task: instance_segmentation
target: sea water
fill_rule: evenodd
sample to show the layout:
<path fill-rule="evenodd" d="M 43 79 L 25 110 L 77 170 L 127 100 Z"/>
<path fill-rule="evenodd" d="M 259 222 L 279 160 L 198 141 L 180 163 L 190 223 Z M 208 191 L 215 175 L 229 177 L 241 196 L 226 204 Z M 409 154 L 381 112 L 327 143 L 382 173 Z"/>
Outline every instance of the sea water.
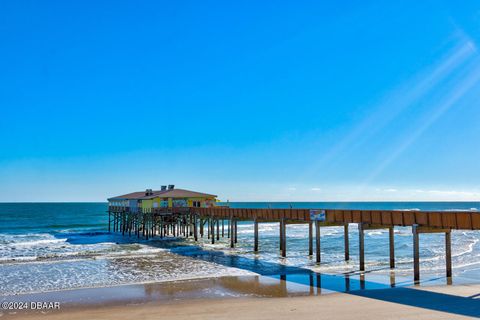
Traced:
<path fill-rule="evenodd" d="M 206 237 L 197 243 L 193 239 L 173 238 L 145 240 L 108 232 L 107 203 L 0 203 L 0 295 L 7 295 L 73 289 L 218 277 L 262 275 L 277 277 L 288 274 L 290 279 L 295 279 L 295 275 L 317 273 L 324 275 L 358 275 L 358 232 L 354 223 L 350 227 L 350 261 L 344 262 L 344 248 L 343 227 L 321 227 L 322 264 L 318 265 L 308 254 L 308 226 L 303 224 L 287 225 L 287 259 L 279 256 L 279 223 L 263 223 L 259 224 L 260 250 L 258 254 L 253 252 L 253 224 L 248 222 L 240 222 L 238 226 L 238 242 L 236 248 L 229 249 L 229 238 L 224 238 L 212 245 Z M 233 208 L 322 208 L 404 210 L 469 210 L 478 211 L 480 202 L 366 202 L 352 203 L 331 202 L 263 203 L 246 203 L 228 203 Z M 479 281 L 480 267 L 480 231 L 452 231 L 453 275 L 473 283 Z M 443 234 L 421 234 L 420 250 L 422 279 L 435 279 L 443 276 L 445 268 L 445 242 Z M 366 270 L 377 277 L 390 275 L 389 263 L 388 230 L 369 230 L 365 235 Z M 396 275 L 401 279 L 412 279 L 412 238 L 411 227 L 395 227 L 395 239 Z"/>

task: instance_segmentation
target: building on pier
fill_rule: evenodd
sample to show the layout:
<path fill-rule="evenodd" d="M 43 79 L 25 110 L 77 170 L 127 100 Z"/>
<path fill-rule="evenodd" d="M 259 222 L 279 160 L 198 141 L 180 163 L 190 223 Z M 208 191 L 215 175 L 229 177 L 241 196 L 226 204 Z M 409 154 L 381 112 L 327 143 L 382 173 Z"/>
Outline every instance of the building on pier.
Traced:
<path fill-rule="evenodd" d="M 174 185 L 162 186 L 160 190 L 155 191 L 151 189 L 146 189 L 145 191 L 135 192 L 110 198 L 108 200 L 110 207 L 122 207 L 132 212 L 141 209 L 163 208 L 184 207 L 199 207 L 206 208 L 215 206 L 217 199 L 216 195 L 181 189 L 176 189 Z"/>

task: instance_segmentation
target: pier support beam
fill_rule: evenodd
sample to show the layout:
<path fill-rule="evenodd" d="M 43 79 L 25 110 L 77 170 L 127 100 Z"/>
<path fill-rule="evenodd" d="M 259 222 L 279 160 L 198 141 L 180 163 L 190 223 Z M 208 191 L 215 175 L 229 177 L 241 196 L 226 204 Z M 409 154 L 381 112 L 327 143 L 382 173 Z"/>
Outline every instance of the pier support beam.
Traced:
<path fill-rule="evenodd" d="M 321 262 L 321 252 L 320 233 L 320 225 L 319 221 L 315 221 L 316 240 L 316 262 L 319 263 Z"/>
<path fill-rule="evenodd" d="M 219 220 L 218 218 L 214 220 L 216 220 L 216 227 L 217 235 L 217 239 L 216 239 L 217 241 L 220 240 L 220 229 Z"/>
<path fill-rule="evenodd" d="M 214 218 L 210 218 L 209 225 L 211 232 L 210 231 L 211 239 L 211 243 L 214 244 L 215 242 L 215 222 Z"/>
<path fill-rule="evenodd" d="M 235 226 L 234 227 L 234 242 L 237 243 L 238 239 L 237 230 L 238 232 L 238 222 L 235 218 L 234 222 Z"/>
<path fill-rule="evenodd" d="M 258 252 L 258 221 L 256 218 L 254 221 L 254 252 Z"/>
<path fill-rule="evenodd" d="M 284 259 L 286 256 L 286 223 L 284 219 L 282 219 L 281 222 L 281 243 L 282 241 L 281 248 L 281 254 Z"/>
<path fill-rule="evenodd" d="M 160 216 L 160 226 L 159 224 L 160 232 L 160 238 L 163 238 L 164 236 L 164 231 L 163 216 Z"/>
<path fill-rule="evenodd" d="M 349 227 L 348 223 L 344 225 L 344 247 L 345 261 L 348 261 L 349 259 Z"/>
<path fill-rule="evenodd" d="M 421 227 L 415 224 L 412 226 L 413 240 L 414 269 L 414 283 L 418 284 L 420 280 L 420 276 L 419 237 L 419 233 L 445 233 L 445 243 L 446 265 L 446 269 L 447 283 L 451 283 L 452 270 L 451 251 L 451 229 L 439 228 L 425 227 Z"/>
<path fill-rule="evenodd" d="M 418 225 L 414 225 L 412 226 L 413 240 L 413 254 L 414 274 L 414 283 L 418 283 L 420 279 L 419 260 L 419 240 Z"/>
<path fill-rule="evenodd" d="M 364 250 L 364 225 L 361 223 L 358 224 L 359 234 L 359 263 L 360 271 L 365 271 L 365 267 Z"/>
<path fill-rule="evenodd" d="M 393 226 L 389 228 L 389 242 L 390 260 L 390 267 L 391 269 L 395 268 L 395 258 L 394 239 L 394 228 Z"/>
<path fill-rule="evenodd" d="M 445 233 L 445 243 L 446 263 L 446 274 L 447 278 L 451 278 L 452 276 L 452 268 L 451 249 L 451 231 L 449 231 Z"/>
<path fill-rule="evenodd" d="M 123 236 L 124 234 L 124 224 L 125 216 L 125 212 L 122 212 L 119 218 L 119 231 L 123 232 L 122 233 Z"/>
<path fill-rule="evenodd" d="M 309 239 L 309 256 L 312 256 L 313 254 L 313 223 L 311 222 L 308 223 Z"/>
<path fill-rule="evenodd" d="M 279 223 L 279 250 L 282 251 L 283 247 L 283 221 L 282 219 Z"/>
<path fill-rule="evenodd" d="M 209 218 L 207 218 L 205 223 L 208 224 L 207 227 L 207 239 L 210 239 L 211 233 L 211 219 Z"/>
<path fill-rule="evenodd" d="M 194 240 L 197 241 L 198 241 L 198 228 L 197 217 L 195 216 L 193 216 L 193 230 Z"/>
<path fill-rule="evenodd" d="M 235 238 L 234 234 L 235 230 L 235 222 L 233 217 L 231 217 L 230 220 L 230 229 L 229 227 L 230 233 L 230 247 L 233 248 L 235 247 Z"/>
<path fill-rule="evenodd" d="M 373 225 L 366 223 L 358 223 L 359 233 L 359 253 L 360 267 L 360 271 L 365 271 L 364 237 L 364 231 L 367 230 L 389 229 L 389 242 L 390 264 L 390 268 L 395 268 L 394 247 L 394 226 L 389 227 L 380 225 Z"/>

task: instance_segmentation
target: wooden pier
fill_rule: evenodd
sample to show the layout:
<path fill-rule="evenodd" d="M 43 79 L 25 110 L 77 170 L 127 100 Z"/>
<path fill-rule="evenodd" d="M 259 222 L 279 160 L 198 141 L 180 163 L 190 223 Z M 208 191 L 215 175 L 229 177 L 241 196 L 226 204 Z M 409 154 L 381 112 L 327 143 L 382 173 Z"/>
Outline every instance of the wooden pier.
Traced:
<path fill-rule="evenodd" d="M 201 208 L 194 207 L 139 209 L 131 212 L 128 207 L 115 207 L 109 206 L 109 231 L 120 232 L 131 235 L 141 236 L 147 238 L 156 236 L 163 237 L 168 235 L 188 237 L 194 237 L 195 241 L 206 235 L 213 245 L 218 240 L 226 236 L 230 239 L 230 247 L 234 248 L 238 240 L 237 233 L 238 221 L 253 221 L 254 235 L 254 251 L 258 252 L 260 246 L 258 224 L 275 222 L 279 223 L 279 249 L 282 257 L 287 257 L 287 224 L 308 224 L 308 255 L 313 256 L 313 237 L 315 237 L 315 257 L 317 263 L 321 263 L 321 244 L 320 239 L 321 227 L 330 226 L 338 226 L 344 228 L 344 246 L 345 260 L 350 260 L 349 241 L 349 224 L 358 224 L 359 246 L 359 271 L 365 271 L 365 250 L 364 231 L 374 229 L 389 229 L 390 268 L 395 268 L 394 229 L 397 226 L 411 227 L 413 235 L 414 281 L 418 282 L 420 278 L 420 255 L 419 248 L 420 234 L 437 233 L 445 233 L 446 276 L 451 279 L 452 273 L 451 246 L 451 230 L 480 230 L 480 213 L 472 211 L 453 212 L 435 211 L 396 211 L 374 210 L 340 210 L 318 209 L 241 209 L 225 207 Z M 312 213 L 320 212 L 324 218 L 318 221 Z"/>

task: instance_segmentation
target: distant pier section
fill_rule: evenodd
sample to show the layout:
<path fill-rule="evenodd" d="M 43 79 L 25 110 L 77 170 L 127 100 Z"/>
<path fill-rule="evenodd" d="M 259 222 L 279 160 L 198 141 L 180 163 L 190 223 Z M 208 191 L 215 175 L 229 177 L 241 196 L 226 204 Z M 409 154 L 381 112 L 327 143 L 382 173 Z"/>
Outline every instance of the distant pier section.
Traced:
<path fill-rule="evenodd" d="M 282 257 L 287 257 L 287 241 L 286 224 L 308 224 L 308 255 L 315 256 L 317 263 L 321 263 L 321 244 L 320 239 L 321 227 L 336 226 L 344 229 L 344 252 L 345 260 L 350 260 L 349 231 L 350 224 L 356 224 L 358 228 L 359 246 L 359 271 L 365 271 L 365 250 L 364 231 L 374 229 L 389 229 L 390 268 L 395 268 L 395 252 L 394 229 L 397 226 L 411 227 L 413 236 L 413 250 L 414 282 L 420 281 L 420 264 L 419 235 L 423 233 L 443 233 L 445 237 L 446 277 L 450 279 L 452 275 L 451 230 L 480 230 L 480 213 L 475 211 L 448 212 L 444 211 L 348 210 L 333 210 L 326 208 L 296 209 L 233 208 L 226 206 L 218 206 L 216 195 L 180 189 L 175 189 L 175 185 L 163 186 L 157 191 L 149 190 L 108 198 L 109 232 L 120 232 L 125 235 L 149 238 L 172 236 L 193 237 L 197 242 L 199 237 L 208 237 L 212 244 L 224 237 L 230 238 L 230 247 L 234 248 L 238 241 L 237 232 L 238 221 L 252 221 L 254 232 L 254 251 L 258 252 L 260 248 L 259 239 L 259 223 L 279 223 L 279 250 Z"/>

